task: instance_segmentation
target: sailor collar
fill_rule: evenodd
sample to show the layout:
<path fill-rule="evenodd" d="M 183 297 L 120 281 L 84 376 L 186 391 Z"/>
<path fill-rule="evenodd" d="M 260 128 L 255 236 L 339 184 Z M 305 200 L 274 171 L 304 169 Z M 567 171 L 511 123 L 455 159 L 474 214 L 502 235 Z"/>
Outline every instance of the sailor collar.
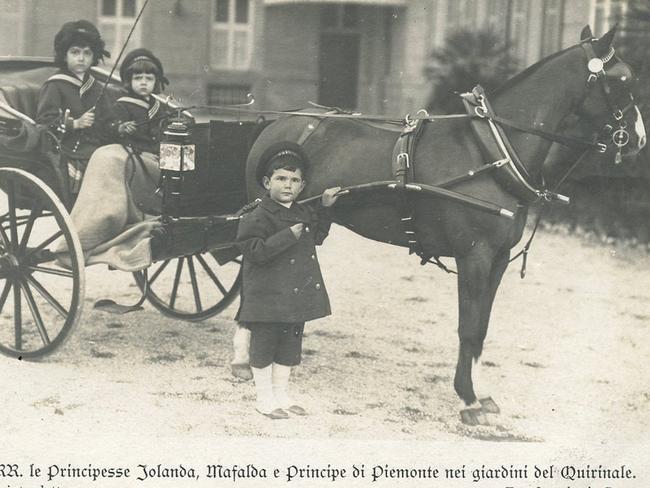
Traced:
<path fill-rule="evenodd" d="M 84 81 L 81 80 L 75 76 L 64 72 L 59 72 L 49 77 L 47 81 L 63 81 L 71 84 L 77 87 L 79 90 L 80 95 L 82 95 L 86 92 L 92 87 L 96 80 L 92 75 L 87 75 Z"/>
<path fill-rule="evenodd" d="M 160 108 L 160 102 L 153 98 L 154 102 L 151 106 L 146 100 L 129 96 L 123 96 L 118 99 L 118 103 L 119 102 L 129 103 L 140 107 L 148 110 L 148 118 L 153 118 L 158 112 Z"/>

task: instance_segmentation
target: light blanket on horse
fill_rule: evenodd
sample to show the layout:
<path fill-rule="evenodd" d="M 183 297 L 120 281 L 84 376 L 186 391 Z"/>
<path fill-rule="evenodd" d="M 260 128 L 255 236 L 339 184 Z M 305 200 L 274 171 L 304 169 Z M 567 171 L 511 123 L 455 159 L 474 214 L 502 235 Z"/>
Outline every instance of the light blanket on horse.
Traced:
<path fill-rule="evenodd" d="M 103 263 L 120 270 L 131 272 L 143 269 L 152 264 L 150 240 L 151 231 L 160 225 L 159 220 L 146 214 L 144 210 L 158 208 L 160 203 L 154 194 L 159 173 L 157 156 L 145 152 L 138 157 L 118 143 L 98 148 L 89 161 L 78 197 L 71 213 L 73 223 L 79 237 L 85 260 L 87 265 Z M 64 248 L 60 246 L 56 252 L 65 252 Z"/>

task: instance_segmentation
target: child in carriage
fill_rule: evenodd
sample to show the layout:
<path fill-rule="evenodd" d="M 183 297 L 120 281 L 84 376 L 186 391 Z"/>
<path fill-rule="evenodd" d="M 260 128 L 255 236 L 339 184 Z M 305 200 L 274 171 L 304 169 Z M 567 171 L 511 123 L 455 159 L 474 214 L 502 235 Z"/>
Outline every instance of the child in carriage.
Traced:
<path fill-rule="evenodd" d="M 36 121 L 59 135 L 61 140 L 60 151 L 68 173 L 69 191 L 74 194 L 78 193 L 84 171 L 90 157 L 96 148 L 107 142 L 105 127 L 109 114 L 109 104 L 101 83 L 96 81 L 90 72 L 90 68 L 111 55 L 104 49 L 105 44 L 95 26 L 87 20 L 80 20 L 65 23 L 54 38 L 55 63 L 60 69 L 46 81 L 40 91 L 37 110 Z"/>
<path fill-rule="evenodd" d="M 159 147 L 159 128 L 166 110 L 153 96 L 161 91 L 168 81 L 165 77 L 161 61 L 148 49 L 135 49 L 125 56 L 120 68 L 120 74 L 127 94 L 116 101 L 108 128 L 116 142 L 96 149 L 88 163 L 85 177 L 71 215 L 86 257 L 94 256 L 100 263 L 108 245 L 122 245 L 129 250 L 120 253 L 121 269 L 129 271 L 140 269 L 150 260 L 146 246 L 142 245 L 154 223 L 145 220 L 147 214 L 159 211 L 160 199 L 155 193 L 159 177 L 158 157 Z"/>
<path fill-rule="evenodd" d="M 316 256 L 315 246 L 322 243 L 329 231 L 330 221 L 323 210 L 336 202 L 340 188 L 326 189 L 321 200 L 321 211 L 317 212 L 295 201 L 305 186 L 304 174 L 306 169 L 304 156 L 291 150 L 281 150 L 276 155 L 273 147 L 261 158 L 257 173 L 257 180 L 268 192 L 257 207 L 240 221 L 237 240 L 244 258 L 241 303 L 236 319 L 250 331 L 250 365 L 253 375 L 257 398 L 256 410 L 271 419 L 286 419 L 289 413 L 296 415 L 307 415 L 305 409 L 291 400 L 286 392 L 292 367 L 300 363 L 304 323 L 330 314 L 329 302 Z"/>
<path fill-rule="evenodd" d="M 113 110 L 114 121 L 110 124 L 120 140 L 131 149 L 133 153 L 139 156 L 143 153 L 148 153 L 156 157 L 159 151 L 159 135 L 161 122 L 164 109 L 159 101 L 151 95 L 160 93 L 169 82 L 164 75 L 162 63 L 150 50 L 140 48 L 127 53 L 120 68 L 120 76 L 128 94 L 116 100 Z"/>

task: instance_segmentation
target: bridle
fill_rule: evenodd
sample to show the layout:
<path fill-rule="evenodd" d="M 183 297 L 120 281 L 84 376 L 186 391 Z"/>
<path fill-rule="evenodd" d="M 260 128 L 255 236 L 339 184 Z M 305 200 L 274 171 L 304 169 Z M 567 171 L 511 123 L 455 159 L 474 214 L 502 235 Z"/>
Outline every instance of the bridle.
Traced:
<path fill-rule="evenodd" d="M 616 147 L 617 151 L 615 159 L 615 164 L 620 163 L 622 158 L 622 149 L 630 142 L 630 136 L 627 127 L 627 123 L 623 118 L 625 113 L 636 106 L 633 95 L 629 92 L 629 103 L 625 106 L 622 109 L 612 102 L 611 92 L 612 92 L 605 67 L 611 60 L 620 61 L 616 56 L 614 48 L 611 46 L 609 52 L 601 58 L 596 56 L 592 44 L 592 38 L 584 41 L 580 44 L 586 53 L 589 60 L 587 66 L 589 73 L 587 80 L 588 92 L 595 87 L 599 88 L 607 105 L 610 115 L 607 122 L 601 130 L 597 139 L 599 141 L 601 137 L 611 135 L 611 143 Z M 607 144 L 603 142 L 605 149 L 598 152 L 605 152 Z"/>

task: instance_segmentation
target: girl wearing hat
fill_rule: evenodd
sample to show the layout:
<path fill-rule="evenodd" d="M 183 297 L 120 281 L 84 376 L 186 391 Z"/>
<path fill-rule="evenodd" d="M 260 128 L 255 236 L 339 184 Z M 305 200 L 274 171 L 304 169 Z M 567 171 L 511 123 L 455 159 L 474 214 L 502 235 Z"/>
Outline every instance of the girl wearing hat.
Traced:
<path fill-rule="evenodd" d="M 113 115 L 115 119 L 111 125 L 113 129 L 122 140 L 128 146 L 138 155 L 142 153 L 159 154 L 159 132 L 163 111 L 162 104 L 151 95 L 160 93 L 169 82 L 164 75 L 162 63 L 150 50 L 140 48 L 127 53 L 120 68 L 120 76 L 128 94 L 118 99 L 114 107 Z"/>
<path fill-rule="evenodd" d="M 74 194 L 78 193 L 82 177 L 88 160 L 95 149 L 106 142 L 104 126 L 109 114 L 108 101 L 106 96 L 102 95 L 103 87 L 90 73 L 90 68 L 111 55 L 104 49 L 105 44 L 95 26 L 87 20 L 79 20 L 65 23 L 54 38 L 55 63 L 60 69 L 46 81 L 40 91 L 36 119 L 38 123 L 47 126 L 61 136 L 60 151 L 67 162 L 69 190 Z"/>

